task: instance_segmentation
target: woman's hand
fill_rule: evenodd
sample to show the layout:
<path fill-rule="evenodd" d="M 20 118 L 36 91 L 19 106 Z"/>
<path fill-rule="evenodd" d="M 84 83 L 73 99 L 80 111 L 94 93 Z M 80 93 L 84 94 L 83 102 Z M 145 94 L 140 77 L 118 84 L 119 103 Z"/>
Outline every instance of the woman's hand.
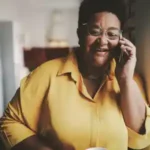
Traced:
<path fill-rule="evenodd" d="M 136 54 L 136 48 L 130 41 L 125 38 L 121 38 L 123 39 L 120 39 L 120 47 L 123 53 L 122 60 L 117 62 L 116 71 L 116 75 L 120 88 L 120 106 L 124 119 L 126 126 L 138 133 L 142 132 L 141 131 L 141 129 L 145 129 L 145 122 L 146 116 L 145 118 L 146 109 L 144 101 L 144 99 L 140 90 L 140 89 L 137 84 L 133 78 L 136 64 L 136 59 L 137 61 Z"/>
<path fill-rule="evenodd" d="M 137 61 L 136 54 L 136 48 L 133 43 L 130 42 L 130 41 L 123 37 L 124 38 L 121 38 L 119 42 L 121 46 L 120 47 L 123 53 L 123 55 L 120 62 L 117 62 L 116 73 L 116 77 L 117 75 L 118 82 L 125 81 L 131 81 L 133 78 L 135 68 L 136 64 L 136 59 Z"/>

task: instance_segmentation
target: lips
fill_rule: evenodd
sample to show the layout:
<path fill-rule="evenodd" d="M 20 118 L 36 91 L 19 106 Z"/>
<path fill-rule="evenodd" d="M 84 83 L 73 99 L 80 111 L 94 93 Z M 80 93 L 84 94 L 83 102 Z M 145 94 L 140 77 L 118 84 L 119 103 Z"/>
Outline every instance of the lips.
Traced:
<path fill-rule="evenodd" d="M 109 50 L 105 48 L 97 48 L 93 49 L 93 54 L 97 56 L 103 57 L 108 54 Z"/>
<path fill-rule="evenodd" d="M 96 51 L 103 52 L 108 52 L 110 50 L 102 48 L 97 48 Z"/>

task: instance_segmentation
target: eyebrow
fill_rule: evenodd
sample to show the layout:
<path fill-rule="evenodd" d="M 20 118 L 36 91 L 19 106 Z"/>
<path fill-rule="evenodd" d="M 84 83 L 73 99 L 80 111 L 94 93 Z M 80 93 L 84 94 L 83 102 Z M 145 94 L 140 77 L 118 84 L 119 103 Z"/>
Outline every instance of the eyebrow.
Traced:
<path fill-rule="evenodd" d="M 119 28 L 115 27 L 110 27 L 107 29 L 114 29 L 117 30 L 115 29 L 120 30 Z"/>
<path fill-rule="evenodd" d="M 120 30 L 119 28 L 115 27 L 110 27 L 107 29 L 111 29 Z M 101 28 L 102 30 L 102 27 L 96 24 L 93 24 L 92 26 Z"/>

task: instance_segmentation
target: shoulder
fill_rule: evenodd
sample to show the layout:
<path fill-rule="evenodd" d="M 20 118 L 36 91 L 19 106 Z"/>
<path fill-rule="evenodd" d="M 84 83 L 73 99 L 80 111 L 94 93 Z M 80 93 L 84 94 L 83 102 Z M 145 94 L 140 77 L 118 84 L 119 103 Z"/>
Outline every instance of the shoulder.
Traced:
<path fill-rule="evenodd" d="M 62 64 L 63 66 L 67 57 L 61 57 L 63 58 L 59 58 L 52 60 L 46 62 L 37 68 L 36 71 L 42 71 L 43 73 L 43 71 L 48 74 L 55 73 L 57 73 L 62 66 Z"/>
<path fill-rule="evenodd" d="M 29 75 L 22 79 L 21 84 L 25 86 L 30 84 L 34 84 L 34 86 L 38 85 L 38 84 L 42 85 L 46 85 L 50 82 L 52 78 L 56 77 L 59 70 L 62 66 L 64 63 L 66 59 L 66 57 L 62 57 L 64 58 L 60 58 L 48 61 L 38 67 L 29 74 Z"/>

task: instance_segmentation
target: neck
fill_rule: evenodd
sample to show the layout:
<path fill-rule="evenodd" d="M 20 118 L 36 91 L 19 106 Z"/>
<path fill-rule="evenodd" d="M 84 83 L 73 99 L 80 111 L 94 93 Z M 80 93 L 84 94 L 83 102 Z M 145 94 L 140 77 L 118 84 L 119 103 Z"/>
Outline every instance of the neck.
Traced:
<path fill-rule="evenodd" d="M 86 61 L 81 54 L 77 54 L 78 66 L 79 70 L 83 77 L 91 79 L 96 79 L 103 78 L 105 76 L 106 72 L 108 69 L 109 64 L 106 64 L 102 66 L 98 67 L 90 64 L 89 61 Z"/>
<path fill-rule="evenodd" d="M 105 76 L 106 72 L 108 68 L 108 65 L 97 67 L 91 65 L 87 63 L 85 62 L 87 61 L 83 61 L 80 66 L 81 67 L 79 67 L 82 74 L 83 75 L 86 77 L 88 77 L 92 79 L 93 77 L 93 79 L 96 78 L 94 79 L 101 78 L 104 76 Z"/>

